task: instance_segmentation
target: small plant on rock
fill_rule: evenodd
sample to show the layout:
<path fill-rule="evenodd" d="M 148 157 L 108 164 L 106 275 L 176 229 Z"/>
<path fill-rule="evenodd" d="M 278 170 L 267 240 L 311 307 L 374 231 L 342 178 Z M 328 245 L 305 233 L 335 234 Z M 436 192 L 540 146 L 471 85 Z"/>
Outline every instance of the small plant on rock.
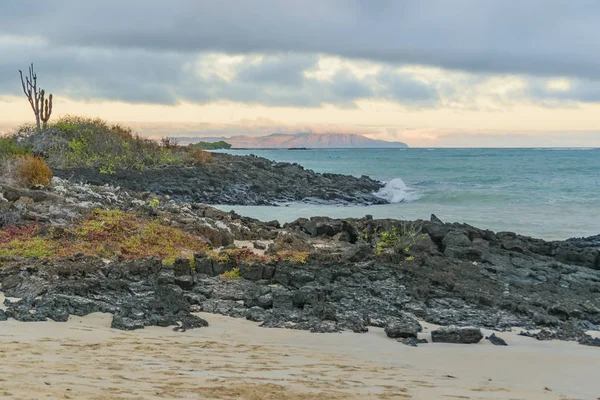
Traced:
<path fill-rule="evenodd" d="M 407 253 L 416 242 L 417 238 L 421 231 L 422 227 L 421 224 L 405 222 L 406 223 L 401 223 L 399 227 L 394 226 L 388 231 L 381 232 L 379 240 L 376 244 L 376 254 L 382 254 L 385 250 L 393 248 L 399 245 L 406 246 L 402 249 Z M 407 261 L 411 261 L 415 258 L 411 256 L 407 257 Z"/>
<path fill-rule="evenodd" d="M 232 269 L 221 274 L 220 277 L 224 279 L 230 279 L 228 280 L 235 279 L 240 279 L 241 277 L 240 271 L 239 268 L 236 267 Z"/>

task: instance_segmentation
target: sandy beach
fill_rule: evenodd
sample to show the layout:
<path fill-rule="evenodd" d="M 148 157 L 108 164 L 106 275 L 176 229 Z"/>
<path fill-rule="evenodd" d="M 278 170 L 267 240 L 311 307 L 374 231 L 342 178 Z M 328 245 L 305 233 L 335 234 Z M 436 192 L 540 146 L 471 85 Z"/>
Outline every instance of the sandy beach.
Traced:
<path fill-rule="evenodd" d="M 210 321 L 211 327 L 179 333 L 168 328 L 153 327 L 131 332 L 110 329 L 111 315 L 93 314 L 83 318 L 72 316 L 68 322 L 23 323 L 12 320 L 0 322 L 0 398 L 10 399 L 296 399 L 597 399 L 600 395 L 600 386 L 597 380 L 597 367 L 600 363 L 600 350 L 566 342 L 540 342 L 511 333 L 502 333 L 509 347 L 493 346 L 487 341 L 472 345 L 427 344 L 414 349 L 386 338 L 382 330 L 373 327 L 368 333 L 314 334 L 303 331 L 261 328 L 249 321 L 202 313 L 202 317 Z M 429 326 L 421 336 L 428 337 Z"/>

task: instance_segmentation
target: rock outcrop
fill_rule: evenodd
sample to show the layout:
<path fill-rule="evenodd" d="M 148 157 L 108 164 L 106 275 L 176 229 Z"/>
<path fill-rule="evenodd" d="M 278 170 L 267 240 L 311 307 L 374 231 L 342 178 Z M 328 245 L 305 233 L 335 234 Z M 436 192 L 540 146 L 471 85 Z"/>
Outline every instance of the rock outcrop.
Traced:
<path fill-rule="evenodd" d="M 247 205 L 276 205 L 289 202 L 300 202 L 338 204 L 384 204 L 386 201 L 373 195 L 384 185 L 365 176 L 358 178 L 352 176 L 326 173 L 320 175 L 297 164 L 277 162 L 254 156 L 236 156 L 214 153 L 212 162 L 201 167 L 183 168 L 168 168 L 144 171 L 119 171 L 112 175 L 104 174 L 92 169 L 55 170 L 55 175 L 65 179 L 69 179 L 76 183 L 87 183 L 99 186 L 107 184 L 133 191 L 154 193 L 160 195 L 168 195 L 180 201 L 214 204 Z"/>
<path fill-rule="evenodd" d="M 481 340 L 479 327 L 502 331 L 516 326 L 524 328 L 524 334 L 539 339 L 575 340 L 582 344 L 596 346 L 598 342 L 584 332 L 600 327 L 600 291 L 599 246 L 595 238 L 548 242 L 507 232 L 496 233 L 463 224 L 444 223 L 433 216 L 430 221 L 377 220 L 370 217 L 340 220 L 327 218 L 300 219 L 282 227 L 275 221 L 266 223 L 217 210 L 203 204 L 178 202 L 167 197 L 127 191 L 121 188 L 78 185 L 57 179 L 52 190 L 25 190 L 1 186 L 3 215 L 14 213 L 11 218 L 21 224 L 35 221 L 54 226 L 65 226 L 96 207 L 121 209 L 139 213 L 203 237 L 215 248 L 245 246 L 248 252 L 264 253 L 264 257 L 218 259 L 203 251 L 195 255 L 193 265 L 189 259 L 179 259 L 169 268 L 156 259 L 124 261 L 118 257 L 107 260 L 96 257 L 74 257 L 57 260 L 0 258 L 0 289 L 8 296 L 22 299 L 17 302 L 7 302 L 5 311 L 0 316 L 26 321 L 50 319 L 64 321 L 70 314 L 79 315 L 100 311 L 114 314 L 113 326 L 122 329 L 134 329 L 149 325 L 178 325 L 182 329 L 204 326 L 206 322 L 193 316 L 194 310 L 256 320 L 266 327 L 280 327 L 325 332 L 347 331 L 364 332 L 372 326 L 384 328 L 388 336 L 413 344 L 421 327 L 418 320 L 455 328 L 442 330 L 434 335 L 434 341 L 474 342 Z M 276 258 L 280 252 L 304 255 L 300 257 Z"/>

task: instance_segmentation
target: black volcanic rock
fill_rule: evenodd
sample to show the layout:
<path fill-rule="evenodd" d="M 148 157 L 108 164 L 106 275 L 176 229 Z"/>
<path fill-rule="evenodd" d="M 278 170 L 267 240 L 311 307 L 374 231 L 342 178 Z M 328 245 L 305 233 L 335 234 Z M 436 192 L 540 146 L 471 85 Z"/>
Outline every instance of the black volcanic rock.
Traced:
<path fill-rule="evenodd" d="M 433 342 L 461 344 L 472 344 L 479 343 L 483 337 L 480 329 L 476 328 L 452 327 L 443 327 L 431 332 Z"/>
<path fill-rule="evenodd" d="M 287 202 L 300 202 L 338 204 L 385 204 L 386 201 L 373 195 L 384 184 L 365 176 L 358 178 L 353 176 L 327 173 L 319 174 L 295 164 L 276 162 L 254 156 L 236 156 L 225 154 L 213 153 L 213 162 L 199 167 L 179 168 L 169 168 L 141 171 L 126 170 L 117 172 L 113 175 L 103 174 L 96 170 L 84 168 L 54 171 L 56 176 L 98 186 L 108 184 L 139 192 L 149 192 L 161 195 L 168 195 L 178 200 L 211 204 L 247 205 L 274 205 Z"/>

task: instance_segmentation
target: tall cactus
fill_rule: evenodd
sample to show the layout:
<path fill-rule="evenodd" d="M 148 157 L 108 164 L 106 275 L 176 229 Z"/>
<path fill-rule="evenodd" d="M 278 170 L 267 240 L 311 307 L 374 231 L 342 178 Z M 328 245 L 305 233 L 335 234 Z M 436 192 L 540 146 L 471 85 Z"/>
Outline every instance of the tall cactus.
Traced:
<path fill-rule="evenodd" d="M 41 93 L 40 103 L 42 107 L 41 106 L 40 113 L 40 118 L 43 123 L 43 126 L 45 129 L 50 118 L 52 111 L 52 104 L 53 96 L 54 95 L 50 94 L 48 99 L 44 99 L 45 95 L 45 91 L 41 89 L 40 95 Z"/>
<path fill-rule="evenodd" d="M 29 67 L 29 74 L 24 80 L 22 70 L 19 70 L 23 91 L 28 99 L 34 113 L 36 120 L 36 125 L 39 130 L 41 127 L 41 122 L 43 122 L 43 127 L 46 127 L 52 112 L 52 101 L 53 97 L 51 93 L 48 99 L 45 99 L 45 91 L 41 89 L 38 90 L 37 83 L 37 76 L 34 70 L 33 62 Z"/>

